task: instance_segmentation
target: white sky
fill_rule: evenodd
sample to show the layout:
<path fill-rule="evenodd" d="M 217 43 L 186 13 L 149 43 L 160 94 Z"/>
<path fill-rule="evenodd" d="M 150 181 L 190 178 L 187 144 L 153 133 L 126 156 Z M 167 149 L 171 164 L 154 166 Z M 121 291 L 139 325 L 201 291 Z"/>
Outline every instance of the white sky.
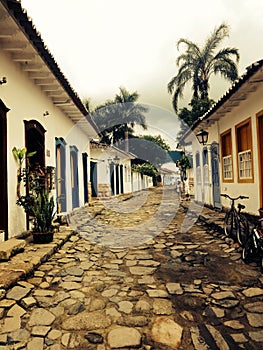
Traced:
<path fill-rule="evenodd" d="M 239 65 L 239 73 L 243 74 L 247 66 L 263 57 L 263 23 L 262 19 L 263 11 L 263 0 L 257 0 L 118 0 L 22 0 L 22 5 L 27 11 L 62 71 L 81 98 L 90 98 L 93 107 L 107 99 L 113 98 L 119 87 L 124 86 L 131 92 L 136 90 L 140 95 L 140 102 L 158 106 L 172 112 L 171 97 L 167 92 L 167 83 L 176 73 L 175 59 L 178 54 L 176 44 L 179 38 L 187 38 L 198 43 L 202 44 L 215 28 L 220 25 L 223 21 L 230 25 L 230 37 L 223 42 L 222 47 L 233 46 L 239 49 L 241 59 Z M 212 87 L 210 97 L 216 100 L 231 86 L 220 79 L 212 80 Z M 188 102 L 187 98 L 184 103 Z"/>

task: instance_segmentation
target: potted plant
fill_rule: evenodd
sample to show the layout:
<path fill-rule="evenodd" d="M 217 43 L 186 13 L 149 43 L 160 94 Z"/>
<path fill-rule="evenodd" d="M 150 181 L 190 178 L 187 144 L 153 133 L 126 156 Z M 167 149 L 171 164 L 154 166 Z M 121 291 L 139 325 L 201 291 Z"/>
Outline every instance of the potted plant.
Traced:
<path fill-rule="evenodd" d="M 53 221 L 55 214 L 54 210 L 55 206 L 54 200 L 52 196 L 50 197 L 48 192 L 40 191 L 36 196 L 34 201 L 34 205 L 32 207 L 33 227 L 32 231 L 34 243 L 50 243 L 53 239 L 53 231 L 54 227 L 53 225 Z"/>
<path fill-rule="evenodd" d="M 53 239 L 53 229 L 54 231 L 53 221 L 55 214 L 55 205 L 53 197 L 49 195 L 52 187 L 52 182 L 50 170 L 51 167 L 45 168 L 41 168 L 39 164 L 35 164 L 31 169 L 28 167 L 22 169 L 22 164 L 25 159 L 32 156 L 37 152 L 26 153 L 26 148 L 18 149 L 14 147 L 12 151 L 18 165 L 17 174 L 17 205 L 22 206 L 27 215 L 28 219 L 32 220 L 32 227 L 33 243 L 50 243 Z M 21 195 L 20 187 L 23 181 L 25 188 L 25 194 Z"/>

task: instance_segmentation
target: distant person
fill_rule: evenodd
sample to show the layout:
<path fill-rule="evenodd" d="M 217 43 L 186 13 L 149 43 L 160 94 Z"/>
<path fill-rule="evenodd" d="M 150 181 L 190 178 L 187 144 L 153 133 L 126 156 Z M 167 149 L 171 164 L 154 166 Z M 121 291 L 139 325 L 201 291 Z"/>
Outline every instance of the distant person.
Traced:
<path fill-rule="evenodd" d="M 182 189 L 182 184 L 180 180 L 178 180 L 177 183 L 176 187 L 176 191 L 178 195 L 178 197 L 181 201 Z"/>
<path fill-rule="evenodd" d="M 186 200 L 190 200 L 190 190 L 189 181 L 187 177 L 185 177 L 184 180 L 184 184 L 185 196 Z"/>

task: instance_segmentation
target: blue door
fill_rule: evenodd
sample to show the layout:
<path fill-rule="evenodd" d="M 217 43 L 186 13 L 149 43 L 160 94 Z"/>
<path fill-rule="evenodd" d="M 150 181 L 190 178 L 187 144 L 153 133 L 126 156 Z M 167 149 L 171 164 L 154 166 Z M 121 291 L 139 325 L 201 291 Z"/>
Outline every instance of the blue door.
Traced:
<path fill-rule="evenodd" d="M 67 211 L 66 190 L 66 143 L 64 139 L 62 138 L 56 138 L 56 177 L 57 199 L 57 209 L 58 213 L 61 212 L 65 212 Z"/>
<path fill-rule="evenodd" d="M 211 153 L 212 181 L 212 185 L 213 203 L 214 207 L 221 208 L 220 186 L 220 181 L 219 162 L 219 149 L 218 144 L 214 142 L 211 146 Z"/>
<path fill-rule="evenodd" d="M 78 149 L 74 146 L 70 146 L 70 156 L 71 176 L 72 196 L 72 208 L 80 207 L 79 206 L 79 192 L 78 173 Z"/>
<path fill-rule="evenodd" d="M 88 163 L 87 161 L 88 157 L 87 153 L 83 153 L 82 155 L 83 167 L 83 172 L 84 190 L 84 199 L 85 203 L 88 203 Z"/>

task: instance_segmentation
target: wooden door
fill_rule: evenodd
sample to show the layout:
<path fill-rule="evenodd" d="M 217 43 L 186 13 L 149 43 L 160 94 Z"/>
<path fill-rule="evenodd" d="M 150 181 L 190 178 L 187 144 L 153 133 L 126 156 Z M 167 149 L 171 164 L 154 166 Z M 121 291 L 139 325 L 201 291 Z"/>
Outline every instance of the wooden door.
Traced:
<path fill-rule="evenodd" d="M 4 239 L 7 240 L 8 238 L 8 207 L 7 178 L 7 125 L 6 114 L 9 110 L 0 99 L 0 191 L 1 195 L 0 208 L 0 231 L 4 231 Z"/>

